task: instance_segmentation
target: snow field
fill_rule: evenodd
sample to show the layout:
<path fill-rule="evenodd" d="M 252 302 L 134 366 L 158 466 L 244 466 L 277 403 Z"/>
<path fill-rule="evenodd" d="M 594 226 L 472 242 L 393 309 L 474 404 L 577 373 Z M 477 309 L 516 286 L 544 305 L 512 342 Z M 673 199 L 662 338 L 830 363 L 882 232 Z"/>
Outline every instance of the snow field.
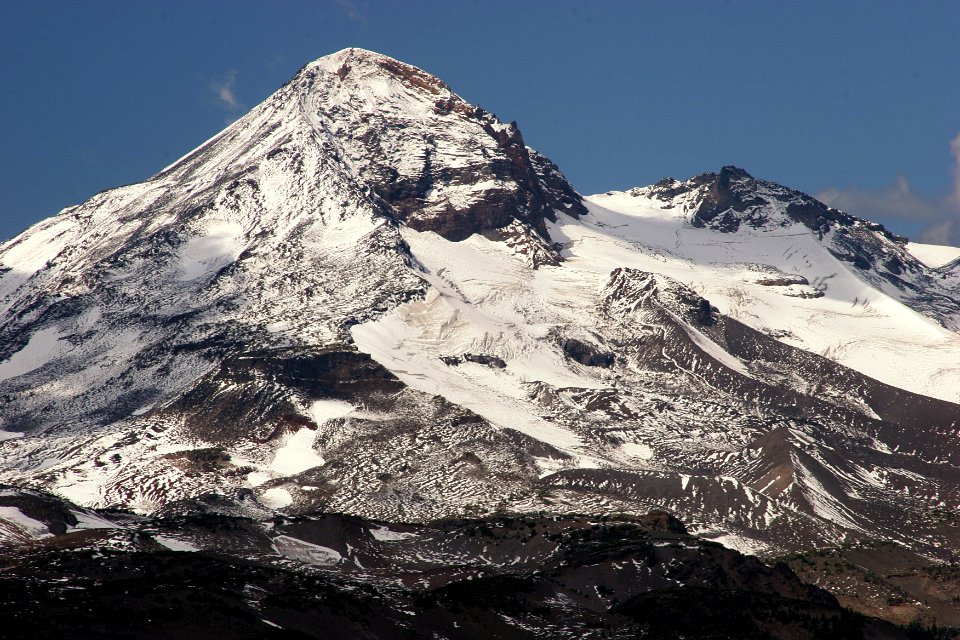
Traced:
<path fill-rule="evenodd" d="M 960 258 L 960 248 L 956 247 L 941 245 L 924 244 L 913 242 L 909 242 L 906 246 L 907 251 L 925 265 L 930 268 L 938 268 L 948 264 Z"/>
<path fill-rule="evenodd" d="M 771 229 L 742 227 L 737 233 L 723 234 L 713 230 L 692 228 L 680 208 L 663 209 L 660 201 L 621 192 L 588 197 L 589 215 L 579 221 L 563 216 L 551 230 L 551 236 L 566 239 L 568 263 L 578 268 L 602 269 L 624 266 L 667 275 L 698 291 L 722 312 L 760 330 L 777 329 L 784 342 L 827 357 L 881 381 L 914 392 L 960 403 L 960 337 L 860 279 L 848 264 L 833 258 L 803 224 Z M 787 295 L 786 287 L 760 285 L 743 279 L 743 264 L 768 265 L 781 272 L 805 277 L 814 287 L 822 289 L 824 297 L 800 298 Z"/>

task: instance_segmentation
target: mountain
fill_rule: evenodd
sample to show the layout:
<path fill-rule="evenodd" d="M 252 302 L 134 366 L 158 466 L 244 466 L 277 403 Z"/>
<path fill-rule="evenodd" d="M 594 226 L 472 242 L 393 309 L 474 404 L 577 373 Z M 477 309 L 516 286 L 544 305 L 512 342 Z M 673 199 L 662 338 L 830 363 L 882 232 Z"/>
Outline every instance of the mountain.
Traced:
<path fill-rule="evenodd" d="M 960 412 L 960 269 L 954 262 L 932 270 L 912 256 L 903 237 L 734 167 L 680 181 L 582 198 L 551 162 L 525 145 L 518 127 L 462 100 L 446 84 L 417 68 L 369 51 L 349 49 L 310 63 L 266 101 L 206 143 L 143 183 L 103 192 L 0 245 L 0 481 L 67 497 L 82 508 L 121 509 L 166 519 L 200 513 L 256 519 L 335 512 L 376 520 L 413 523 L 497 513 L 676 513 L 695 534 L 748 552 L 771 554 L 873 539 L 897 543 L 929 557 L 948 558 L 960 545 L 950 514 L 960 505 L 957 428 Z"/>

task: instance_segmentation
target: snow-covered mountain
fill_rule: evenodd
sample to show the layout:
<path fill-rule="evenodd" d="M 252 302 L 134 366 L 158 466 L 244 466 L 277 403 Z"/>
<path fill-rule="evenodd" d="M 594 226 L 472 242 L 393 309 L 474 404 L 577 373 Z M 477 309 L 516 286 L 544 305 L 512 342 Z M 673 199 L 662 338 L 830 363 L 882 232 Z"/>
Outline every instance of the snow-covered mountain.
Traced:
<path fill-rule="evenodd" d="M 333 511 L 393 521 L 506 511 L 645 513 L 657 507 L 680 514 L 696 532 L 744 549 L 797 549 L 854 538 L 891 539 L 930 553 L 960 547 L 948 514 L 960 505 L 960 268 L 955 261 L 932 270 L 912 256 L 904 238 L 733 167 L 680 182 L 669 178 L 650 187 L 581 198 L 552 163 L 525 145 L 518 128 L 463 100 L 443 83 L 417 68 L 368 51 L 349 49 L 310 63 L 279 91 L 217 136 L 144 183 L 103 192 L 0 245 L 0 481 L 56 492 L 85 507 L 123 507 L 161 515 L 211 509 L 247 515 Z"/>

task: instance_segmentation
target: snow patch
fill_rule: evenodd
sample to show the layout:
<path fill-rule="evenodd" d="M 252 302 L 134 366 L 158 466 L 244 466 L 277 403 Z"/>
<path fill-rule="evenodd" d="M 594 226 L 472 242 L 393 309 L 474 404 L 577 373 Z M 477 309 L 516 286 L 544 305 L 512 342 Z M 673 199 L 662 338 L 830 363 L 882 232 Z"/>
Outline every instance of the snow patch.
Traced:
<path fill-rule="evenodd" d="M 322 466 L 326 461 L 314 451 L 313 446 L 317 435 L 317 431 L 307 428 L 302 428 L 288 438 L 284 444 L 276 453 L 273 461 L 270 466 L 271 471 L 284 475 L 294 475 L 315 467 Z"/>
<path fill-rule="evenodd" d="M 960 258 L 960 248 L 956 247 L 940 245 L 925 244 L 910 242 L 905 245 L 905 249 L 915 258 L 929 268 L 937 268 L 943 266 Z"/>
<path fill-rule="evenodd" d="M 20 376 L 40 368 L 60 356 L 70 347 L 69 343 L 59 339 L 63 335 L 57 328 L 47 328 L 36 331 L 28 342 L 22 349 L 0 364 L 0 381 Z"/>
<path fill-rule="evenodd" d="M 564 460 L 551 457 L 533 457 L 533 460 L 536 465 L 538 472 L 538 477 L 543 478 L 571 466 L 569 462 Z"/>
<path fill-rule="evenodd" d="M 253 487 L 259 486 L 274 478 L 273 474 L 263 471 L 253 471 L 246 475 L 247 482 Z"/>
<path fill-rule="evenodd" d="M 408 532 L 401 532 L 393 531 L 384 526 L 380 526 L 382 527 L 372 528 L 369 530 L 372 537 L 378 541 L 387 542 L 399 541 L 418 537 L 417 534 Z"/>
<path fill-rule="evenodd" d="M 310 543 L 288 536 L 281 535 L 274 539 L 273 543 L 279 554 L 318 566 L 336 566 L 342 559 L 342 555 L 334 549 Z"/>
<path fill-rule="evenodd" d="M 73 510 L 72 513 L 77 520 L 77 524 L 69 529 L 68 532 L 93 529 L 103 529 L 126 528 L 116 523 L 108 520 L 96 514 L 87 512 L 77 511 Z"/>
<path fill-rule="evenodd" d="M 704 539 L 719 543 L 725 547 L 735 550 L 745 555 L 752 555 L 756 556 L 762 554 L 768 550 L 768 546 L 758 541 L 750 539 L 734 534 L 722 534 L 724 535 L 706 536 L 702 538 Z"/>
<path fill-rule="evenodd" d="M 168 536 L 156 534 L 152 536 L 154 540 L 169 550 L 180 552 L 196 552 L 201 550 L 194 545 L 181 539 Z"/>
<path fill-rule="evenodd" d="M 620 451 L 629 456 L 645 460 L 649 460 L 653 457 L 654 453 L 653 449 L 649 445 L 641 443 L 625 443 L 620 446 Z"/>
<path fill-rule="evenodd" d="M 278 509 L 286 507 L 292 504 L 293 500 L 292 496 L 288 490 L 281 488 L 270 488 L 263 492 L 260 497 L 260 501 L 269 508 Z"/>
<path fill-rule="evenodd" d="M 79 471 L 71 469 L 55 486 L 55 491 L 75 504 L 87 506 L 95 505 L 101 496 L 102 488 L 100 481 L 89 478 Z M 60 459 L 47 459 L 42 462 L 40 468 L 52 466 L 60 462 Z"/>
<path fill-rule="evenodd" d="M 321 425 L 328 420 L 342 417 L 348 414 L 354 410 L 354 406 L 347 402 L 334 399 L 319 399 L 311 402 L 307 410 L 308 415 L 317 425 Z"/>
<path fill-rule="evenodd" d="M 183 281 L 188 281 L 218 270 L 236 260 L 242 250 L 241 242 L 243 230 L 243 226 L 235 222 L 211 220 L 206 223 L 203 235 L 191 237 L 179 250 L 179 278 Z"/>
<path fill-rule="evenodd" d="M 0 506 L 0 519 L 13 523 L 17 527 L 32 537 L 37 538 L 48 537 L 52 535 L 46 525 L 22 513 L 17 507 L 9 506 Z"/>

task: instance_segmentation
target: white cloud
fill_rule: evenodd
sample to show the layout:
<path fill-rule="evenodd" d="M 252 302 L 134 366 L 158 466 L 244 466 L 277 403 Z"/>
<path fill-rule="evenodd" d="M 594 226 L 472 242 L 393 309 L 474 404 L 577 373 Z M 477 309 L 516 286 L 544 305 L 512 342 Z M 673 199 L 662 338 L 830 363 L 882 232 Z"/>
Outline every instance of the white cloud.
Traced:
<path fill-rule="evenodd" d="M 917 239 L 919 242 L 938 245 L 960 246 L 960 220 L 953 218 L 932 224 L 926 227 L 920 234 Z"/>
<path fill-rule="evenodd" d="M 899 175 L 892 184 L 882 189 L 875 190 L 865 189 L 855 186 L 843 188 L 830 188 L 816 194 L 817 199 L 833 207 L 870 219 L 902 219 L 916 221 L 926 221 L 935 219 L 941 215 L 940 206 L 936 201 L 912 190 L 907 179 Z"/>
<path fill-rule="evenodd" d="M 960 133 L 949 143 L 953 161 L 952 171 L 953 181 L 951 192 L 948 196 L 939 199 L 913 191 L 907 179 L 899 175 L 892 184 L 884 188 L 872 190 L 853 186 L 842 188 L 831 187 L 817 194 L 817 198 L 828 205 L 867 219 L 889 221 L 900 221 L 926 224 L 915 239 L 922 242 L 960 246 Z"/>
<path fill-rule="evenodd" d="M 237 70 L 231 70 L 222 77 L 213 79 L 209 85 L 219 105 L 230 111 L 237 111 L 243 108 L 236 95 L 234 88 L 236 82 L 237 74 Z"/>
<path fill-rule="evenodd" d="M 365 11 L 361 8 L 356 0 L 336 0 L 336 2 L 344 12 L 348 19 L 349 19 L 362 27 L 367 27 L 367 20 Z"/>

